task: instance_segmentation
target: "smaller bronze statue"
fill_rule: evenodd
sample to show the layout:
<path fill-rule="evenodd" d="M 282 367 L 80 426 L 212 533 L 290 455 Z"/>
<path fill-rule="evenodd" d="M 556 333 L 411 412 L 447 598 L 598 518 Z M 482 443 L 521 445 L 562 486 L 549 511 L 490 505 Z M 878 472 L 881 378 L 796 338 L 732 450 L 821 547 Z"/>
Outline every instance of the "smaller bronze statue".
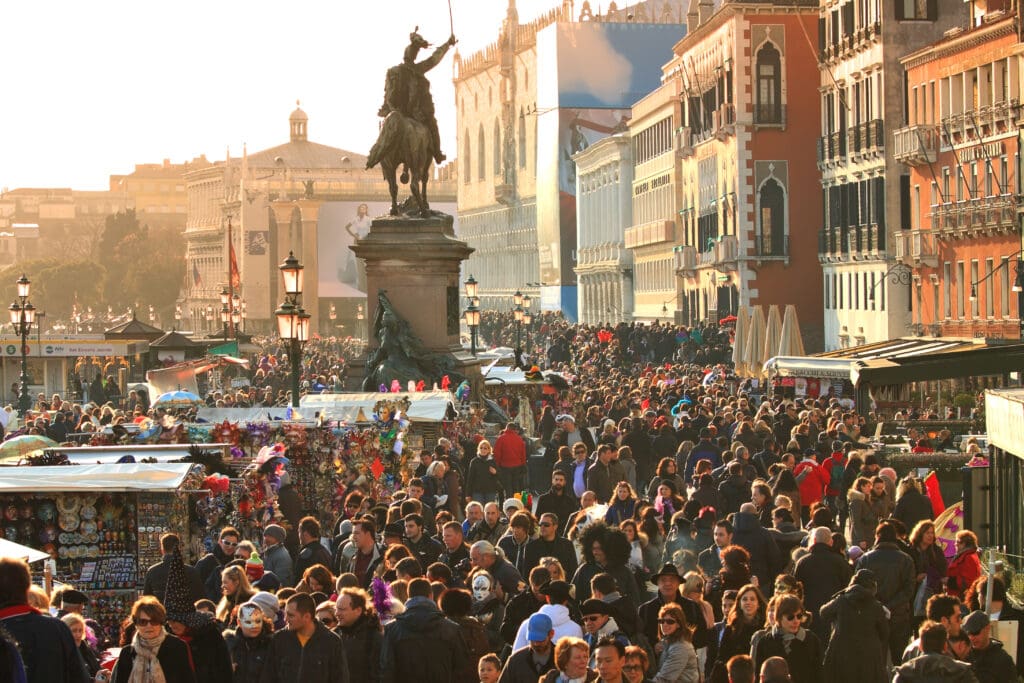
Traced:
<path fill-rule="evenodd" d="M 452 380 L 462 376 L 451 372 L 450 361 L 443 356 L 429 352 L 412 331 L 408 323 L 394 309 L 384 290 L 378 292 L 378 306 L 374 317 L 372 333 L 380 345 L 368 354 L 366 369 L 367 374 L 363 384 L 363 391 L 377 391 L 380 385 L 390 386 L 394 379 L 403 387 L 411 380 L 415 382 L 423 380 L 429 385 L 440 380 L 443 375 L 448 374 Z"/>
<path fill-rule="evenodd" d="M 430 174 L 430 162 L 442 163 L 446 158 L 440 148 L 440 139 L 430 87 L 426 72 L 438 64 L 456 40 L 453 34 L 426 59 L 417 63 L 416 58 L 420 50 L 431 46 L 417 31 L 410 33 L 410 43 L 405 50 L 403 62 L 387 71 L 384 101 L 377 115 L 385 117 L 377 141 L 371 149 L 366 164 L 368 169 L 380 164 L 392 199 L 391 215 L 396 216 L 404 213 L 397 200 L 398 181 L 409 184 L 414 205 L 413 214 L 423 217 L 431 217 L 426 189 Z M 399 179 L 398 174 L 399 165 L 404 168 Z"/>

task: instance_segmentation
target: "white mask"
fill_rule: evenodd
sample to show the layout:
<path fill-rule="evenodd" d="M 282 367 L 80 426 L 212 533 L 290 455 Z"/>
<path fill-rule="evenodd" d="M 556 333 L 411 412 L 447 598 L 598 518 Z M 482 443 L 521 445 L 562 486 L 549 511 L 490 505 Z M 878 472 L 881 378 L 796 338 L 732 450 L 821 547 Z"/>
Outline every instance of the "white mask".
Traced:
<path fill-rule="evenodd" d="M 238 622 L 243 631 L 247 635 L 254 635 L 258 633 L 263 624 L 264 614 L 261 608 L 248 605 L 244 605 L 239 608 L 238 617 Z"/>
<path fill-rule="evenodd" d="M 473 580 L 472 585 L 472 592 L 474 600 L 481 602 L 485 600 L 490 596 L 491 590 L 491 582 L 488 576 L 479 573 Z"/>

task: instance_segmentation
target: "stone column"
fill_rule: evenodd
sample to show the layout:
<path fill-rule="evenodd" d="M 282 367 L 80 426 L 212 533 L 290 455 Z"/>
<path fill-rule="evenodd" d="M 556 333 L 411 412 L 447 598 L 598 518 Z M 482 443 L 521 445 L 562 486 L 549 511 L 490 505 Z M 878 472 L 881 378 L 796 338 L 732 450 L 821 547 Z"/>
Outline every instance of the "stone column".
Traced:
<path fill-rule="evenodd" d="M 304 267 L 304 288 L 302 300 L 304 309 L 311 315 L 310 326 L 312 333 L 320 333 L 319 289 L 318 256 L 318 215 L 321 201 L 312 199 L 300 199 L 295 202 L 299 212 L 298 239 L 298 249 L 295 253 Z"/>

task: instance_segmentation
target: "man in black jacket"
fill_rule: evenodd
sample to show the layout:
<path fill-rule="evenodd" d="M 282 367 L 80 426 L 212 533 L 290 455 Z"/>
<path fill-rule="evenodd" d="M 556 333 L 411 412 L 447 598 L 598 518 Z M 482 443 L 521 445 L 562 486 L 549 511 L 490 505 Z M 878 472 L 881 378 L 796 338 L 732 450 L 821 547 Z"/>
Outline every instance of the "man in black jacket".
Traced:
<path fill-rule="evenodd" d="M 347 587 L 341 589 L 336 602 L 336 614 L 339 624 L 333 632 L 341 638 L 344 647 L 349 674 L 349 680 L 354 683 L 364 681 L 371 683 L 378 683 L 380 679 L 380 651 L 382 643 L 382 631 L 379 619 L 375 613 L 370 595 L 365 591 L 358 588 Z"/>
<path fill-rule="evenodd" d="M 442 529 L 442 539 L 444 548 L 437 561 L 444 563 L 451 570 L 455 587 L 463 586 L 470 562 L 469 551 L 470 546 L 465 542 L 461 523 L 453 521 L 445 523 Z"/>
<path fill-rule="evenodd" d="M 549 616 L 538 613 L 529 618 L 527 634 L 530 644 L 516 651 L 508 658 L 497 683 L 534 683 L 554 668 L 554 645 L 552 641 L 555 633 Z"/>
<path fill-rule="evenodd" d="M 830 625 L 820 618 L 820 608 L 848 584 L 852 574 L 851 567 L 844 557 L 836 552 L 832 546 L 832 531 L 826 527 L 817 527 L 812 532 L 810 552 L 799 560 L 795 567 L 795 577 L 803 583 L 805 595 L 804 606 L 812 616 L 810 628 L 823 642 L 827 642 L 830 634 Z"/>
<path fill-rule="evenodd" d="M 216 602 L 221 598 L 220 571 L 227 563 L 233 560 L 235 551 L 240 539 L 240 533 L 233 527 L 229 526 L 223 528 L 219 534 L 218 543 L 213 547 L 212 552 L 205 555 L 195 565 L 204 588 L 205 597 Z"/>
<path fill-rule="evenodd" d="M 981 611 L 974 611 L 962 621 L 962 631 L 970 638 L 971 650 L 968 658 L 973 672 L 980 683 L 1000 683 L 1016 680 L 1016 672 L 1012 657 L 1004 650 L 1001 642 L 991 638 L 991 624 L 989 615 Z"/>
<path fill-rule="evenodd" d="M 382 683 L 396 683 L 400 681 L 416 681 L 420 683 L 451 683 L 455 672 L 461 670 L 467 656 L 467 647 L 460 628 L 457 624 L 445 618 L 431 598 L 431 585 L 426 579 L 418 578 L 409 582 L 409 599 L 405 604 L 405 611 L 385 627 L 381 652 Z"/>
<path fill-rule="evenodd" d="M 296 584 L 302 580 L 304 572 L 310 567 L 320 563 L 329 569 L 332 565 L 332 559 L 328 550 L 321 542 L 321 528 L 319 523 L 313 516 L 308 516 L 301 519 L 299 525 L 299 537 L 302 547 L 296 558 L 293 574 Z"/>
<path fill-rule="evenodd" d="M 165 601 L 166 585 L 171 556 L 176 549 L 180 548 L 180 539 L 176 534 L 168 533 L 161 536 L 160 540 L 163 557 L 162 561 L 149 567 L 144 580 L 143 595 L 152 595 L 163 603 Z M 194 602 L 207 597 L 199 571 L 195 567 L 185 566 L 184 570 L 191 599 Z"/>
<path fill-rule="evenodd" d="M 539 515 L 539 536 L 527 543 L 525 554 L 525 567 L 536 567 L 541 558 L 550 556 L 558 559 L 567 577 L 573 577 L 577 569 L 578 563 L 573 543 L 563 536 L 559 534 L 560 518 L 552 512 L 546 512 Z"/>
<path fill-rule="evenodd" d="M 709 643 L 709 632 L 700 606 L 692 600 L 681 595 L 678 591 L 683 579 L 674 564 L 665 564 L 658 573 L 651 577 L 651 582 L 658 587 L 658 593 L 655 598 L 639 606 L 638 613 L 638 631 L 645 635 L 650 646 L 658 642 L 658 613 L 663 605 L 673 602 L 681 606 L 688 623 L 695 625 L 692 642 L 695 648 L 703 647 Z"/>
<path fill-rule="evenodd" d="M 259 683 L 349 683 L 350 679 L 345 648 L 340 638 L 314 618 L 316 607 L 312 597 L 305 593 L 297 593 L 287 600 L 285 612 L 287 629 L 275 633 L 272 637 L 266 665 L 263 670 Z"/>
<path fill-rule="evenodd" d="M 561 522 L 560 532 L 565 531 L 565 527 L 579 509 L 579 502 L 572 493 L 571 487 L 567 489 L 567 478 L 564 471 L 555 469 L 552 474 L 550 490 L 539 497 L 535 513 L 538 519 L 545 513 L 554 513 Z"/>
<path fill-rule="evenodd" d="M 28 683 L 86 683 L 89 679 L 84 663 L 79 654 L 70 630 L 62 621 L 39 611 L 28 605 L 28 593 L 31 583 L 29 567 L 23 560 L 11 558 L 0 558 L 0 604 L 3 608 L 0 612 L 0 626 L 7 630 L 17 643 L 25 668 Z"/>
<path fill-rule="evenodd" d="M 891 661 L 895 662 L 900 661 L 904 647 L 909 642 L 911 632 L 912 602 L 915 596 L 916 571 L 914 561 L 899 548 L 896 528 L 888 522 L 882 522 L 875 530 L 875 544 L 873 549 L 861 557 L 855 569 L 871 569 L 878 579 L 877 599 L 890 611 L 890 635 L 889 644 Z"/>
<path fill-rule="evenodd" d="M 437 561 L 444 549 L 443 545 L 425 533 L 424 519 L 421 515 L 414 513 L 408 515 L 404 518 L 405 534 L 404 544 L 420 563 L 421 567 L 425 568 Z"/>

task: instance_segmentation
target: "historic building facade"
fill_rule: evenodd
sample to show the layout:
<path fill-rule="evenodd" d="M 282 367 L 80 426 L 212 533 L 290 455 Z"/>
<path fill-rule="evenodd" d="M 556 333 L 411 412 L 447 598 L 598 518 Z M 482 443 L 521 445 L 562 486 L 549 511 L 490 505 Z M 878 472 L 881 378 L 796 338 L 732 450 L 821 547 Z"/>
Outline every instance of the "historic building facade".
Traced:
<path fill-rule="evenodd" d="M 379 169 L 365 170 L 366 156 L 310 141 L 307 114 L 299 107 L 289 117 L 289 142 L 239 158 L 230 158 L 187 175 L 186 280 L 179 298 L 184 326 L 198 332 L 217 333 L 222 329 L 220 294 L 228 286 L 245 301 L 245 332 L 274 332 L 274 312 L 283 300 L 279 264 L 292 251 L 304 267 L 303 307 L 312 315 L 311 328 L 320 335 L 364 333 L 367 325 L 357 317 L 365 308 L 366 293 L 354 277 L 348 284 L 333 272 L 355 262 L 346 245 L 375 216 L 366 214 L 364 207 L 391 205 L 388 189 Z M 429 190 L 433 207 L 454 202 L 455 164 L 436 169 Z M 233 249 L 237 270 L 235 287 L 229 281 L 229 259 Z"/>
<path fill-rule="evenodd" d="M 905 122 L 902 70 L 898 59 L 909 51 L 941 38 L 944 32 L 967 16 L 964 3 L 867 3 L 854 0 L 825 0 L 821 5 L 818 33 L 821 134 L 817 145 L 824 211 L 819 240 L 819 257 L 823 271 L 825 347 L 829 350 L 899 337 L 909 332 L 909 279 L 896 264 L 893 246 L 909 214 L 911 198 L 906 169 L 894 157 L 891 133 Z"/>
<path fill-rule="evenodd" d="M 521 24 L 515 0 L 511 0 L 497 40 L 479 52 L 466 56 L 456 53 L 454 78 L 457 115 L 459 173 L 458 206 L 460 236 L 476 250 L 463 268 L 479 282 L 482 307 L 508 309 L 515 290 L 529 294 L 545 308 L 575 313 L 577 306 L 577 267 L 582 253 L 576 239 L 590 229 L 586 224 L 577 229 L 576 180 L 572 158 L 599 138 L 622 130 L 621 119 L 609 124 L 613 112 L 628 113 L 629 105 L 647 93 L 617 92 L 613 95 L 630 101 L 580 107 L 567 104 L 560 80 L 568 35 L 588 25 L 629 24 L 638 33 L 631 45 L 642 46 L 644 32 L 666 35 L 667 24 L 680 36 L 685 32 L 685 7 L 689 0 L 645 0 L 622 8 L 613 0 L 603 10 L 595 3 L 564 0 L 561 6 L 531 21 Z M 593 117 L 585 110 L 590 107 L 605 110 Z M 620 42 L 628 51 L 631 40 Z"/>
<path fill-rule="evenodd" d="M 683 123 L 673 143 L 681 160 L 680 232 L 673 266 L 680 280 L 674 308 L 676 318 L 686 323 L 720 319 L 742 306 L 796 305 L 807 350 L 821 347 L 822 302 L 821 275 L 814 239 L 821 213 L 820 195 L 806 191 L 820 183 L 814 156 L 814 142 L 820 131 L 816 92 L 805 85 L 819 80 L 815 51 L 818 5 L 810 0 L 790 2 L 724 2 L 716 9 L 709 3 L 693 3 L 687 36 L 675 46 L 673 58 L 664 66 L 664 79 L 678 79 L 684 103 Z"/>
<path fill-rule="evenodd" d="M 627 227 L 632 224 L 631 188 L 633 173 L 633 147 L 628 133 L 619 133 L 601 140 L 573 156 L 577 172 L 577 264 L 575 269 L 579 291 L 579 321 L 586 324 L 615 323 L 633 320 L 634 309 L 633 258 L 624 241 Z"/>
<path fill-rule="evenodd" d="M 1019 16 L 1007 2 L 974 3 L 975 14 L 940 40 L 904 57 L 909 107 L 906 126 L 894 132 L 895 157 L 909 167 L 910 214 L 908 228 L 900 234 L 895 251 L 902 263 L 912 269 L 911 286 L 912 329 L 917 335 L 1021 339 L 1021 236 L 1020 131 L 1023 47 L 1018 38 Z"/>

